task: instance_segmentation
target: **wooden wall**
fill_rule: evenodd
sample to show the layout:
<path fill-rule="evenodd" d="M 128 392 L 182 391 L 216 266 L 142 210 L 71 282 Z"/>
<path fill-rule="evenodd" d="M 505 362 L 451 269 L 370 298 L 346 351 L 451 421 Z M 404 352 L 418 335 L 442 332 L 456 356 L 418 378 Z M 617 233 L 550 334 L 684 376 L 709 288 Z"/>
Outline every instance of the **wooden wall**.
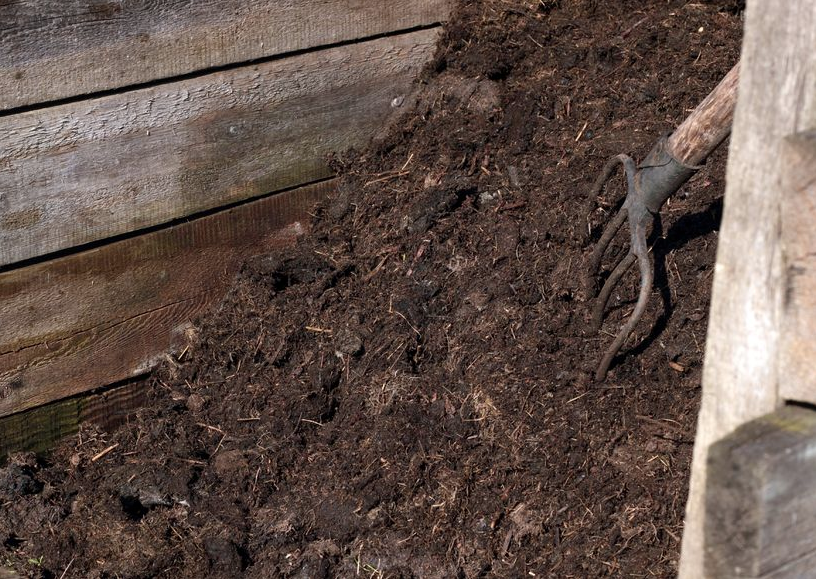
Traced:
<path fill-rule="evenodd" d="M 181 347 L 194 318 L 222 297 L 242 258 L 290 243 L 307 228 L 309 207 L 333 189 L 334 179 L 325 159 L 329 153 L 364 144 L 396 114 L 420 70 L 430 60 L 451 0 L 203 0 L 199 2 L 136 0 L 20 0 L 0 3 L 0 418 L 145 373 L 168 351 Z"/>
<path fill-rule="evenodd" d="M 707 480 L 711 445 L 745 423 L 772 412 L 789 400 L 816 405 L 816 386 L 807 344 L 813 337 L 815 278 L 806 268 L 813 266 L 803 249 L 812 238 L 814 210 L 806 183 L 814 183 L 813 155 L 807 154 L 808 132 L 816 128 L 816 3 L 806 0 L 778 3 L 748 0 L 746 12 L 737 105 L 729 153 L 725 206 L 719 239 L 703 375 L 702 403 L 696 436 L 679 575 L 680 579 L 704 579 Z"/>

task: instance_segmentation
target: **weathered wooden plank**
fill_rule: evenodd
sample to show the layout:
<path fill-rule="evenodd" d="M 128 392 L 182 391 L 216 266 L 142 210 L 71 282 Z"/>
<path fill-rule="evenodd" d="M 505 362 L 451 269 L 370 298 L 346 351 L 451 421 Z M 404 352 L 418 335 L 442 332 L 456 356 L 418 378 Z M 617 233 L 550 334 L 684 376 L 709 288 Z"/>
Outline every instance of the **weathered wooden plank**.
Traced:
<path fill-rule="evenodd" d="M 709 577 L 757 578 L 774 576 L 779 579 L 813 575 L 811 567 L 806 575 L 798 575 L 802 560 L 812 559 L 816 551 L 816 426 L 816 412 L 800 407 L 788 406 L 741 426 L 733 433 L 710 447 L 708 461 L 709 472 L 706 496 L 707 517 L 705 529 L 705 570 Z"/>
<path fill-rule="evenodd" d="M 0 110 L 102 91 L 172 77 L 206 69 L 438 23 L 447 18 L 450 0 L 275 0 L 199 0 L 195 2 L 176 0 L 120 0 L 88 2 L 84 0 L 19 0 L 0 3 Z"/>
<path fill-rule="evenodd" d="M 731 141 L 724 212 L 718 250 L 704 368 L 702 402 L 697 431 L 679 575 L 681 579 L 703 578 L 703 525 L 705 518 L 706 456 L 710 445 L 743 423 L 774 410 L 780 402 L 778 389 L 780 317 L 784 293 L 780 240 L 780 183 L 784 170 L 780 153 L 784 137 L 816 127 L 816 50 L 816 4 L 807 0 L 793 0 L 784 4 L 748 0 L 737 106 Z"/>
<path fill-rule="evenodd" d="M 327 154 L 366 143 L 393 111 L 392 100 L 409 92 L 414 77 L 432 55 L 438 31 L 427 30 L 307 54 L 146 89 L 0 118 L 3 143 L 0 159 L 0 266 L 180 218 L 222 205 L 328 177 Z"/>
<path fill-rule="evenodd" d="M 0 463 L 10 452 L 44 452 L 50 449 L 63 438 L 77 433 L 81 424 L 91 422 L 107 430 L 112 429 L 125 423 L 134 412 L 145 405 L 147 401 L 144 380 L 139 380 L 101 392 L 59 401 L 24 412 L 0 419 Z"/>
<path fill-rule="evenodd" d="M 784 294 L 780 324 L 779 388 L 782 399 L 816 404 L 816 378 L 812 367 L 816 358 L 816 227 L 816 131 L 809 131 L 786 139 L 782 151 L 784 168 L 781 187 L 781 234 L 784 283 Z"/>
<path fill-rule="evenodd" d="M 165 353 L 180 349 L 187 343 L 186 334 L 192 320 L 220 297 L 217 292 L 203 293 L 191 288 L 191 296 L 180 301 L 118 322 L 111 322 L 68 337 L 0 356 L 0 416 L 32 408 L 130 377 L 143 374 L 157 364 Z"/>
<path fill-rule="evenodd" d="M 183 347 L 190 321 L 222 297 L 243 258 L 291 243 L 304 229 L 310 207 L 336 187 L 332 180 L 254 201 L 192 221 L 55 260 L 0 274 L 0 416 L 5 416 L 141 374 L 154 365 L 165 352 Z"/>

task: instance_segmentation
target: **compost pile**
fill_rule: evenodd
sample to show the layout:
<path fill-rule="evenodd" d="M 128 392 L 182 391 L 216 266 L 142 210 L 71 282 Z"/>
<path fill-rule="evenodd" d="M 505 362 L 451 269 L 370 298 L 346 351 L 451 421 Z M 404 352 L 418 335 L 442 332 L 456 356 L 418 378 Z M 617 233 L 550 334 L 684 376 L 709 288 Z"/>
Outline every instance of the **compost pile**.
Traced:
<path fill-rule="evenodd" d="M 739 3 L 484 0 L 464 3 L 447 25 L 436 56 L 396 124 L 367 150 L 334 159 L 341 178 L 339 193 L 316 209 L 312 230 L 294 249 L 247 262 L 225 302 L 200 322 L 197 341 L 149 378 L 151 404 L 114 434 L 88 427 L 49 457 L 17 456 L 0 472 L 0 564 L 29 577 L 475 578 L 480 577 L 670 577 L 676 573 L 700 385 L 702 357 L 724 180 L 725 150 L 720 150 L 664 211 L 662 230 L 652 241 L 658 281 L 647 313 L 604 383 L 593 383 L 590 374 L 633 304 L 639 283 L 633 271 L 614 296 L 601 334 L 587 331 L 588 305 L 580 284 L 588 254 L 624 190 L 619 177 L 596 205 L 585 193 L 608 157 L 626 151 L 641 159 L 659 135 L 680 123 L 738 59 L 741 25 Z M 627 249 L 623 235 L 613 251 Z"/>

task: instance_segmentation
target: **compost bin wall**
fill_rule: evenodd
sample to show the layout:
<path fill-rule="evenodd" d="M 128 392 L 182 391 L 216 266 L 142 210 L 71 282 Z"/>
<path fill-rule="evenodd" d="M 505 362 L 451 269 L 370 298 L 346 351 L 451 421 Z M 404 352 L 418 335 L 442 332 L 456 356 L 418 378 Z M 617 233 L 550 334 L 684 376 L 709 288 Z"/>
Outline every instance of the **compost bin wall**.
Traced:
<path fill-rule="evenodd" d="M 365 144 L 405 102 L 415 77 L 432 55 L 440 27 L 450 8 L 449 0 L 365 1 L 356 0 L 210 1 L 193 4 L 183 2 L 27 0 L 0 5 L 0 231 L 0 456 L 14 449 L 39 448 L 58 437 L 76 430 L 79 420 L 121 413 L 139 400 L 132 387 L 87 398 L 86 394 L 144 373 L 170 352 L 182 352 L 198 315 L 222 297 L 242 258 L 285 245 L 304 232 L 310 206 L 331 191 L 335 183 L 326 158 L 332 152 Z"/>

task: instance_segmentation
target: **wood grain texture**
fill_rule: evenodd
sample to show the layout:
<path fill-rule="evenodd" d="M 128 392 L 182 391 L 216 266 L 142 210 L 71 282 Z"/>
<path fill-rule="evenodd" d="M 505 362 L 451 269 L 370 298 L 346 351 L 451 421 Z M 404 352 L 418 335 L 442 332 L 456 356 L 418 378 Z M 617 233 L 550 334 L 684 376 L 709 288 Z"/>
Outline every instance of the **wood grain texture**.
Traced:
<path fill-rule="evenodd" d="M 708 517 L 705 528 L 706 547 L 705 568 L 708 576 L 719 578 L 788 578 L 812 576 L 812 567 L 804 574 L 800 574 L 802 559 L 812 562 L 816 549 L 816 411 L 789 406 L 745 424 L 731 434 L 710 447 L 708 461 L 709 474 L 706 492 Z"/>
<path fill-rule="evenodd" d="M 736 104 L 740 65 L 737 63 L 716 87 L 668 138 L 668 148 L 675 158 L 687 165 L 696 166 L 703 162 L 727 137 L 731 131 Z"/>
<path fill-rule="evenodd" d="M 41 453 L 49 450 L 63 438 L 76 434 L 83 423 L 91 422 L 106 430 L 110 430 L 127 422 L 128 417 L 147 403 L 144 380 L 139 380 L 101 392 L 59 401 L 24 412 L 0 419 L 0 462 L 11 452 L 32 452 Z"/>
<path fill-rule="evenodd" d="M 0 3 L 0 110 L 49 101 L 173 77 L 211 68 L 438 23 L 447 19 L 451 0 L 227 0 L 167 1 L 141 0 L 17 0 Z"/>
<path fill-rule="evenodd" d="M 309 208 L 337 186 L 332 180 L 251 202 L 206 217 L 55 260 L 0 274 L 0 417 L 12 414 L 144 373 L 156 364 L 165 353 L 185 346 L 192 319 L 222 298 L 243 258 L 285 246 L 305 231 Z"/>
<path fill-rule="evenodd" d="M 816 358 L 816 227 L 816 131 L 809 131 L 786 139 L 782 149 L 783 163 L 781 211 L 781 234 L 784 283 L 784 296 L 781 316 L 779 374 L 779 394 L 782 399 L 816 404 L 816 377 L 813 370 L 813 365 Z"/>
<path fill-rule="evenodd" d="M 816 567 L 816 552 L 805 555 L 797 560 L 793 561 L 786 565 L 761 577 L 761 579 L 805 579 L 813 576 L 814 570 Z"/>
<path fill-rule="evenodd" d="M 774 410 L 780 402 L 778 390 L 779 326 L 784 290 L 780 244 L 780 214 L 782 162 L 780 152 L 784 138 L 816 126 L 816 7 L 813 2 L 799 0 L 778 4 L 748 0 L 738 100 L 730 149 L 725 202 L 715 273 L 703 379 L 702 405 L 698 421 L 679 577 L 683 579 L 703 578 L 703 533 L 705 514 L 706 456 L 710 445 L 743 423 Z"/>
<path fill-rule="evenodd" d="M 409 92 L 414 78 L 433 53 L 438 30 L 427 30 L 292 57 L 136 91 L 0 118 L 3 146 L 0 150 L 0 266 L 175 220 L 223 205 L 331 176 L 326 158 L 329 153 L 365 144 L 382 126 L 393 111 L 392 100 Z"/>

